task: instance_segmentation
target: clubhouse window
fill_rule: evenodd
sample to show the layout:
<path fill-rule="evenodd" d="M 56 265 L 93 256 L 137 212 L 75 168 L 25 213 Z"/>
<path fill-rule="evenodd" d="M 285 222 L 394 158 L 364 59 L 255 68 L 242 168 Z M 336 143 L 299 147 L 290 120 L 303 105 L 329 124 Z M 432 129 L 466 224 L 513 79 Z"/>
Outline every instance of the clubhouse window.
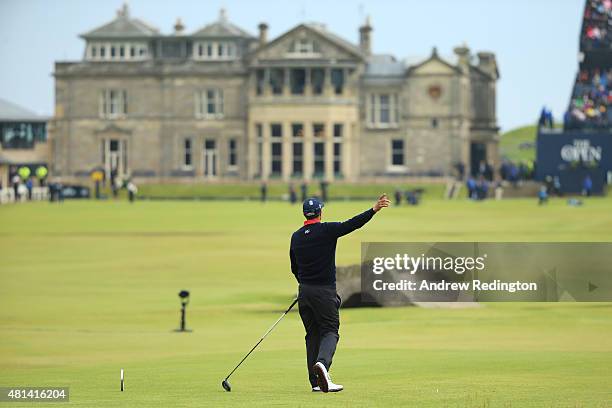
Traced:
<path fill-rule="evenodd" d="M 342 144 L 339 142 L 335 142 L 333 146 L 334 151 L 333 152 L 333 160 L 334 174 L 337 176 L 341 175 L 342 173 L 341 167 L 342 163 Z"/>
<path fill-rule="evenodd" d="M 292 137 L 295 138 L 301 138 L 304 136 L 303 129 L 303 124 L 301 123 L 293 123 L 292 126 Z"/>
<path fill-rule="evenodd" d="M 237 147 L 237 140 L 235 139 L 230 139 L 228 142 L 228 166 L 231 168 L 237 168 L 238 164 Z"/>
<path fill-rule="evenodd" d="M 312 40 L 305 38 L 299 39 L 292 42 L 289 49 L 289 54 L 300 54 L 302 55 L 315 54 L 319 53 L 319 47 L 318 43 Z"/>
<path fill-rule="evenodd" d="M 332 69 L 331 72 L 331 81 L 334 91 L 335 95 L 341 95 L 343 92 L 345 79 L 344 76 L 344 70 L 342 69 Z"/>
<path fill-rule="evenodd" d="M 404 166 L 405 162 L 404 151 L 404 141 L 400 139 L 396 139 L 391 141 L 391 166 Z"/>
<path fill-rule="evenodd" d="M 282 175 L 282 143 L 278 142 L 272 142 L 271 145 L 271 175 L 276 177 Z"/>
<path fill-rule="evenodd" d="M 283 91 L 284 81 L 284 70 L 280 68 L 274 68 L 270 70 L 270 76 L 269 81 L 272 93 L 272 94 L 277 95 L 281 95 Z"/>
<path fill-rule="evenodd" d="M 317 123 L 313 124 L 313 133 L 315 138 L 324 138 L 325 136 L 325 125 L 321 123 Z"/>
<path fill-rule="evenodd" d="M 305 85 L 306 81 L 306 69 L 290 69 L 290 81 L 291 93 L 294 95 L 300 95 L 304 94 Z"/>
<path fill-rule="evenodd" d="M 195 43 L 194 46 L 193 57 L 197 60 L 230 60 L 235 59 L 238 54 L 236 44 L 230 41 L 201 41 Z"/>
<path fill-rule="evenodd" d="M 195 98 L 196 108 L 196 117 L 207 119 L 221 119 L 224 115 L 224 99 L 223 90 L 218 88 L 212 88 L 196 92 Z"/>
<path fill-rule="evenodd" d="M 368 127 L 381 128 L 397 127 L 398 125 L 399 108 L 398 103 L 398 95 L 395 93 L 371 93 L 368 98 L 367 115 L 367 123 Z"/>
<path fill-rule="evenodd" d="M 310 70 L 311 74 L 312 95 L 322 95 L 323 91 L 325 79 L 325 73 L 324 69 L 320 68 L 314 68 Z"/>
<path fill-rule="evenodd" d="M 339 138 L 343 137 L 343 124 L 334 124 L 333 134 L 334 138 Z"/>
<path fill-rule="evenodd" d="M 186 169 L 192 169 L 193 165 L 192 157 L 192 141 L 190 138 L 186 138 L 183 142 L 183 168 Z"/>
<path fill-rule="evenodd" d="M 263 170 L 263 125 L 260 123 L 255 123 L 255 132 L 257 143 L 256 171 L 255 177 L 261 177 Z"/>
<path fill-rule="evenodd" d="M 97 61 L 101 60 L 108 61 L 108 60 L 123 61 L 135 59 L 143 60 L 147 53 L 147 44 L 138 42 L 113 42 L 111 43 L 101 42 L 88 43 L 87 48 L 86 59 Z"/>
<path fill-rule="evenodd" d="M 314 177 L 323 177 L 325 170 L 325 142 L 315 142 L 313 148 L 314 146 Z"/>
<path fill-rule="evenodd" d="M 256 72 L 256 94 L 261 96 L 264 92 L 265 82 L 265 71 L 262 69 L 257 69 Z"/>
<path fill-rule="evenodd" d="M 292 176 L 300 177 L 303 173 L 303 142 L 295 142 L 292 144 L 293 150 Z"/>
<path fill-rule="evenodd" d="M 101 91 L 100 96 L 99 113 L 102 118 L 111 119 L 121 118 L 126 116 L 128 111 L 127 94 L 127 90 L 111 89 L 106 89 Z"/>
<path fill-rule="evenodd" d="M 46 124 L 43 122 L 40 123 L 36 122 L 5 122 L 0 124 L 0 140 L 1 148 L 6 149 L 34 149 L 36 142 L 44 142 L 47 140 L 46 133 Z"/>
<path fill-rule="evenodd" d="M 282 136 L 282 125 L 277 123 L 272 123 L 271 126 L 270 131 L 271 129 L 271 136 L 275 138 L 281 138 Z"/>

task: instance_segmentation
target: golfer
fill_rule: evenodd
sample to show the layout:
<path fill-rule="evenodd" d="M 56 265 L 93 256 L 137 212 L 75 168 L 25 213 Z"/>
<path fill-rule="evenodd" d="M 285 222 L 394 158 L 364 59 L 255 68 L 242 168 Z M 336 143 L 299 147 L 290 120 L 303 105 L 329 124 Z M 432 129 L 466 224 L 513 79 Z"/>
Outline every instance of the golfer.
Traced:
<path fill-rule="evenodd" d="M 384 193 L 379 198 L 372 208 L 344 222 L 321 222 L 323 203 L 315 198 L 306 199 L 303 204 L 303 213 L 306 219 L 303 226 L 292 234 L 290 250 L 291 269 L 299 284 L 298 304 L 300 315 L 306 331 L 306 350 L 309 379 L 313 392 L 321 391 L 326 393 L 342 391 L 343 386 L 332 382 L 328 372 L 330 368 L 339 338 L 339 309 L 341 300 L 336 291 L 336 278 L 335 255 L 337 239 L 352 232 L 366 224 L 381 209 L 389 206 L 390 202 Z"/>

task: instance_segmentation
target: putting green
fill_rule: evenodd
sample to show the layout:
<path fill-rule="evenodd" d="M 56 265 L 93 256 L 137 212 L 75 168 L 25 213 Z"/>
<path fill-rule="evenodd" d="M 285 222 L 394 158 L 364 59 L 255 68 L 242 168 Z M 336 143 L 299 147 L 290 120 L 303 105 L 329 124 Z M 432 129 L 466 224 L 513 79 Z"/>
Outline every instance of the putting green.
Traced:
<path fill-rule="evenodd" d="M 310 394 L 305 371 L 303 332 L 297 313 L 290 313 L 230 380 L 233 393 L 223 392 L 220 382 L 291 301 L 297 288 L 288 267 L 288 238 L 301 223 L 300 209 L 284 203 L 230 202 L 108 202 L 30 203 L 0 207 L 0 386 L 70 386 L 71 406 L 86 407 L 306 406 L 317 402 L 329 406 L 459 406 L 463 407 L 558 406 L 612 406 L 612 304 L 489 304 L 477 309 L 440 310 L 409 308 L 342 310 L 340 344 L 331 373 L 347 389 L 340 394 Z M 500 202 L 428 201 L 418 208 L 391 208 L 378 215 L 365 228 L 339 241 L 338 264 L 358 263 L 360 241 L 612 241 L 612 200 L 589 198 L 581 208 L 568 207 L 564 201 L 552 201 L 547 207 L 538 207 L 534 200 L 509 200 Z M 330 203 L 323 214 L 327 219 L 344 219 L 367 207 L 370 202 Z M 193 293 L 187 316 L 190 335 L 171 332 L 179 323 L 179 289 L 188 289 Z M 125 368 L 126 392 L 119 392 L 119 369 Z"/>

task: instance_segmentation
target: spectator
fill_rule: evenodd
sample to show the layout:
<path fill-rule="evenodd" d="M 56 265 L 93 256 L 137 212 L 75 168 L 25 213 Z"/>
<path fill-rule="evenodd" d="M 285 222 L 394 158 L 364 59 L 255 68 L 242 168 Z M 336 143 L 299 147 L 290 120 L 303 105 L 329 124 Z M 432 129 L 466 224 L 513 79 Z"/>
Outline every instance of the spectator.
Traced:
<path fill-rule="evenodd" d="M 553 181 L 553 190 L 554 194 L 560 197 L 563 195 L 561 187 L 561 184 L 559 176 L 554 176 Z"/>
<path fill-rule="evenodd" d="M 306 182 L 304 181 L 301 185 L 301 194 L 302 202 L 303 202 L 307 199 L 308 193 L 308 186 Z"/>
<path fill-rule="evenodd" d="M 33 182 L 32 177 L 29 177 L 26 181 L 25 185 L 26 185 L 27 190 L 27 194 L 28 200 L 32 200 L 32 198 Z"/>
<path fill-rule="evenodd" d="M 496 181 L 495 186 L 495 191 L 494 189 L 495 195 L 495 200 L 501 200 L 503 197 L 503 188 L 502 181 L 499 177 Z"/>
<path fill-rule="evenodd" d="M 465 166 L 462 162 L 458 162 L 455 166 L 455 168 L 457 172 L 457 179 L 459 180 L 463 180 L 465 175 Z"/>
<path fill-rule="evenodd" d="M 538 193 L 538 204 L 541 205 L 546 204 L 548 201 L 548 194 L 547 189 L 545 185 L 542 185 L 539 190 Z"/>
<path fill-rule="evenodd" d="M 260 192 L 261 202 L 264 203 L 267 201 L 267 197 L 268 187 L 266 182 L 262 182 L 261 186 L 260 187 Z"/>
<path fill-rule="evenodd" d="M 289 200 L 292 205 L 296 203 L 297 201 L 297 193 L 293 184 L 291 182 L 289 185 Z"/>
<path fill-rule="evenodd" d="M 56 184 L 52 181 L 48 183 L 49 195 L 49 200 L 50 202 L 54 202 L 56 198 Z"/>
<path fill-rule="evenodd" d="M 593 184 L 590 175 L 588 175 L 584 178 L 583 183 L 583 195 L 589 197 L 591 196 Z"/>
<path fill-rule="evenodd" d="M 401 204 L 402 193 L 401 192 L 399 189 L 396 189 L 394 194 L 395 200 L 395 205 L 398 206 Z"/>
<path fill-rule="evenodd" d="M 479 180 L 476 186 L 476 195 L 478 200 L 483 200 L 487 198 L 489 186 L 487 181 L 484 176 L 480 176 Z"/>
<path fill-rule="evenodd" d="M 12 178 L 12 184 L 14 192 L 14 199 L 15 201 L 19 201 L 19 186 L 21 182 L 21 180 L 20 176 L 16 173 L 15 173 Z"/>
<path fill-rule="evenodd" d="M 21 183 L 18 186 L 18 196 L 20 201 L 25 201 L 28 197 L 28 190 L 25 184 Z"/>
<path fill-rule="evenodd" d="M 546 106 L 542 107 L 542 108 L 538 122 L 538 126 L 541 128 L 545 127 L 546 119 Z"/>
<path fill-rule="evenodd" d="M 119 177 L 115 177 L 111 179 L 111 186 L 113 198 L 117 199 L 119 191 L 122 186 L 122 182 L 120 178 Z"/>
<path fill-rule="evenodd" d="M 131 180 L 129 180 L 127 184 L 127 187 L 129 202 L 132 203 L 134 202 L 138 189 L 134 182 Z"/>
<path fill-rule="evenodd" d="M 48 174 L 48 170 L 47 167 L 43 166 L 38 166 L 36 169 L 35 174 L 39 181 L 39 186 L 42 187 L 45 185 L 45 180 Z"/>
<path fill-rule="evenodd" d="M 547 110 L 546 113 L 545 124 L 548 128 L 552 129 L 554 126 L 554 120 L 553 115 L 551 110 Z"/>
<path fill-rule="evenodd" d="M 511 163 L 509 171 L 509 180 L 515 188 L 517 187 L 519 180 L 519 170 L 517 166 L 513 163 Z"/>
<path fill-rule="evenodd" d="M 419 204 L 419 198 L 418 194 L 416 190 L 410 190 L 406 192 L 406 200 L 409 205 L 415 206 Z"/>
<path fill-rule="evenodd" d="M 564 123 L 565 129 L 606 129 L 612 127 L 612 113 L 609 108 L 612 101 L 612 68 L 604 70 L 597 68 L 589 70 L 582 69 L 577 77 L 572 94 L 568 110 L 565 115 Z"/>
<path fill-rule="evenodd" d="M 57 184 L 57 189 L 58 201 L 61 203 L 63 203 L 64 199 L 63 189 L 63 185 L 61 181 L 58 181 Z"/>
<path fill-rule="evenodd" d="M 328 187 L 329 183 L 327 181 L 323 180 L 320 183 L 321 198 L 324 203 L 327 203 L 328 201 Z"/>
<path fill-rule="evenodd" d="M 477 198 L 476 193 L 476 182 L 472 176 L 469 176 L 466 185 L 468 192 L 468 197 L 469 199 L 473 199 L 475 200 Z"/>
<path fill-rule="evenodd" d="M 610 49 L 612 45 L 611 25 L 612 13 L 612 2 L 609 0 L 590 0 L 586 2 L 583 23 L 583 30 L 581 34 L 581 50 L 606 49 Z"/>

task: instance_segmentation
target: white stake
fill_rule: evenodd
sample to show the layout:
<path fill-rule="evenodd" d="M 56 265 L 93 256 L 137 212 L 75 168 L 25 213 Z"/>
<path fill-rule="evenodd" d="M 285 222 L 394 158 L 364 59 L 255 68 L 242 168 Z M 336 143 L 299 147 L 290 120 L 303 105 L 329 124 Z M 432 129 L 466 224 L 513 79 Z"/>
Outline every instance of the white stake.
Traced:
<path fill-rule="evenodd" d="M 120 372 L 121 391 L 123 392 L 124 390 L 124 369 L 122 368 Z"/>

